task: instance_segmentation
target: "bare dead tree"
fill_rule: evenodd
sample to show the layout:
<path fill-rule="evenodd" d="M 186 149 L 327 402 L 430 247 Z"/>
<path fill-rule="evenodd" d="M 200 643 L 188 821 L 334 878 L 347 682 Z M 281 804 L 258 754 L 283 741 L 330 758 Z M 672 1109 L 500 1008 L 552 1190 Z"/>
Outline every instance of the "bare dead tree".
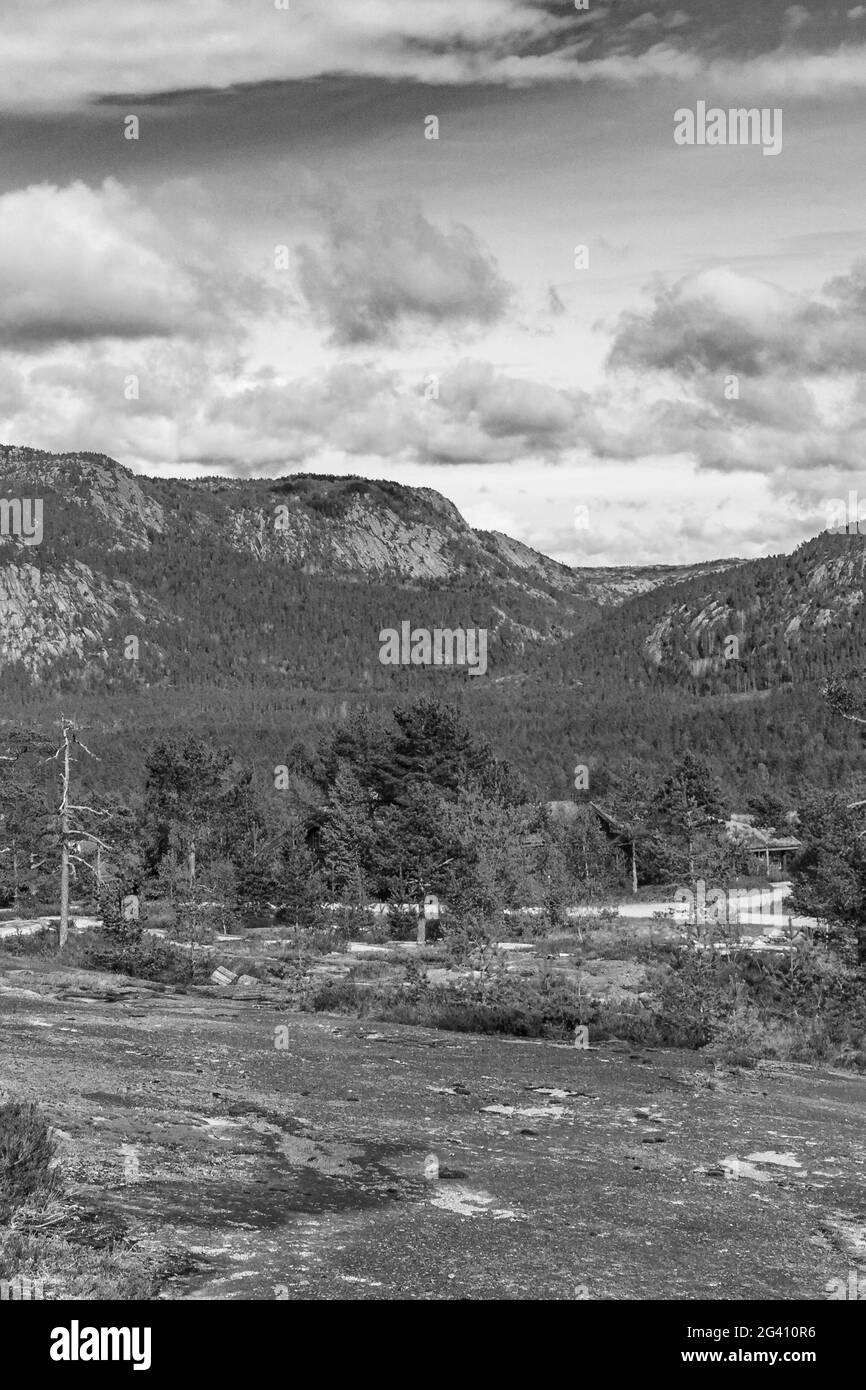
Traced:
<path fill-rule="evenodd" d="M 81 857 L 72 853 L 70 843 L 76 836 L 90 838 L 102 849 L 109 851 L 111 847 L 92 832 L 73 825 L 72 816 L 79 813 L 101 816 L 109 814 L 92 807 L 73 803 L 70 798 L 73 757 L 73 747 L 78 747 L 90 757 L 97 757 L 79 739 L 74 721 L 61 715 L 61 742 L 52 757 L 61 761 L 61 799 L 58 809 L 61 849 L 60 916 L 59 949 L 62 950 L 68 938 L 69 920 L 69 887 L 70 865 L 73 861 L 87 864 Z"/>

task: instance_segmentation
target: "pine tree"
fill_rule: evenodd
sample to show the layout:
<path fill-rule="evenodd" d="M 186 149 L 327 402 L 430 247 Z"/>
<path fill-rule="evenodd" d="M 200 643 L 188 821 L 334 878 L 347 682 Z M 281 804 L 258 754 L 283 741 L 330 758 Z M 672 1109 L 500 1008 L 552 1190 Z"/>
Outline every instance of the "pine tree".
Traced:
<path fill-rule="evenodd" d="M 343 893 L 351 886 L 352 893 L 366 892 L 367 877 L 370 871 L 373 838 L 371 818 L 371 803 L 352 767 L 347 761 L 341 761 L 328 795 L 321 836 L 322 863 L 328 884 L 332 892 Z"/>
<path fill-rule="evenodd" d="M 621 828 L 627 851 L 633 894 L 638 893 L 638 845 L 649 835 L 649 822 L 651 811 L 651 789 L 642 766 L 636 759 L 629 756 L 611 780 L 608 796 L 614 819 Z"/>
<path fill-rule="evenodd" d="M 719 792 L 708 763 L 688 748 L 679 758 L 672 771 L 661 783 L 652 801 L 652 824 L 657 840 L 662 840 L 662 854 L 669 870 L 687 874 L 690 887 L 698 881 L 698 859 L 706 860 L 709 842 L 720 837 L 723 816 Z"/>

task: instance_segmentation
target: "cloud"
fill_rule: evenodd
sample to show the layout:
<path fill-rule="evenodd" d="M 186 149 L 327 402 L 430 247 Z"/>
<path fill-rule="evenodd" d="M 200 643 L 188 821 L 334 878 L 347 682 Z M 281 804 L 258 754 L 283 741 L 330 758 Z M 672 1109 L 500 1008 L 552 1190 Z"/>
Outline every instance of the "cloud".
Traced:
<path fill-rule="evenodd" d="M 829 470 L 842 475 L 858 472 L 866 443 L 866 398 L 861 385 L 866 356 L 866 265 L 858 263 L 810 297 L 793 295 L 772 284 L 718 266 L 669 286 L 656 286 L 650 309 L 621 316 L 608 363 L 613 373 L 593 402 L 596 418 L 608 421 L 602 397 L 619 404 L 604 440 L 617 458 L 638 460 L 651 456 L 684 456 L 705 472 L 764 475 L 780 493 L 797 477 L 812 479 L 801 488 L 820 488 Z"/>
<path fill-rule="evenodd" d="M 0 342 L 8 347 L 32 349 L 55 341 L 85 341 L 105 337 L 139 339 L 155 336 L 194 336 L 212 332 L 242 304 L 250 310 L 262 307 L 262 295 L 250 278 L 229 273 L 213 252 L 213 232 L 190 223 L 174 232 L 129 190 L 112 178 L 94 189 L 79 181 L 64 187 L 44 183 L 0 195 Z M 212 246 L 208 256 L 197 255 L 201 236 Z"/>
<path fill-rule="evenodd" d="M 811 21 L 810 11 L 800 4 L 793 4 L 786 9 L 783 18 L 784 29 L 790 33 L 796 33 Z"/>
<path fill-rule="evenodd" d="M 809 53 L 786 45 L 766 54 L 755 56 L 744 61 L 718 58 L 708 63 L 706 69 L 707 82 L 718 90 L 737 97 L 737 104 L 741 105 L 742 92 L 748 92 L 752 103 L 762 97 L 774 100 L 775 104 L 784 99 L 829 99 L 866 89 L 866 45 L 842 44 L 830 51 Z"/>
<path fill-rule="evenodd" d="M 174 332 L 195 310 L 196 295 L 190 280 L 158 250 L 159 230 L 151 214 L 137 205 L 132 195 L 114 180 L 107 180 L 99 191 L 77 182 L 63 189 L 46 183 L 0 196 L 0 335 L 7 344 L 25 345 L 58 339 L 86 339 L 110 334 L 130 338 Z"/>
<path fill-rule="evenodd" d="M 858 265 L 825 285 L 821 299 L 796 297 L 768 283 L 719 267 L 657 291 L 648 311 L 621 317 L 607 375 L 593 393 L 560 389 L 469 357 L 435 378 L 361 360 L 329 361 L 301 376 L 254 364 L 232 338 L 162 339 L 120 344 L 108 338 L 8 355 L 0 365 L 0 436 L 48 448 L 99 448 L 146 467 L 211 467 L 238 474 L 303 466 L 327 472 L 333 463 L 378 460 L 388 467 L 568 462 L 577 456 L 608 466 L 646 466 L 647 460 L 680 459 L 706 473 L 751 473 L 776 479 L 829 469 L 852 470 L 866 447 L 866 397 L 856 365 L 863 362 L 866 267 Z M 126 401 L 123 382 L 130 371 L 140 376 L 140 398 Z M 736 374 L 739 392 L 729 399 L 727 376 Z"/>
<path fill-rule="evenodd" d="M 491 323 L 503 315 L 510 292 L 495 263 L 468 227 L 457 224 L 445 232 L 433 226 L 417 207 L 405 203 L 381 205 L 371 210 L 343 201 L 331 206 L 324 244 L 318 248 L 304 244 L 297 248 L 300 287 L 314 313 L 331 329 L 335 341 L 346 344 L 371 343 L 389 338 L 396 327 L 406 319 L 429 323 Z"/>
<path fill-rule="evenodd" d="M 555 459 L 567 445 L 598 433 L 587 397 L 497 372 L 490 363 L 464 359 L 436 382 L 438 395 L 428 395 L 422 383 L 405 383 L 397 373 L 363 364 L 342 363 L 317 376 L 282 382 L 265 372 L 234 391 L 212 395 L 207 406 L 185 432 L 184 451 L 187 459 L 211 458 L 257 466 L 302 461 L 326 451 L 406 462 L 495 463 L 523 457 L 528 453 Z"/>
<path fill-rule="evenodd" d="M 469 359 L 459 362 L 437 382 L 438 397 L 429 395 L 424 383 L 370 364 L 341 362 L 319 372 L 284 380 L 269 369 L 246 369 L 239 373 L 227 347 L 203 352 L 193 344 L 152 343 L 145 356 L 132 359 L 105 344 L 94 344 L 73 354 L 58 349 L 39 364 L 21 363 L 16 372 L 0 373 L 0 436 L 51 448 L 99 448 L 146 467 L 209 466 L 240 474 L 299 466 L 328 468 L 327 460 L 370 458 L 392 465 L 493 464 L 533 457 L 555 460 L 576 443 L 589 447 L 601 437 L 588 397 L 500 373 L 490 364 Z M 140 373 L 140 400 L 127 402 L 122 389 L 128 370 Z"/>
<path fill-rule="evenodd" d="M 282 9 L 271 0 L 138 0 L 134 5 L 119 5 L 111 0 L 6 0 L 4 7 L 4 42 L 0 52 L 0 102 L 7 107 L 31 108 L 80 105 L 116 93 L 147 95 L 199 88 L 225 89 L 237 84 L 310 79 L 329 73 L 440 83 L 503 80 L 495 71 L 502 63 L 527 57 L 530 69 L 543 76 L 560 69 L 556 54 L 548 52 L 560 36 L 575 31 L 575 12 L 560 13 L 535 0 L 417 0 L 410 4 L 381 0 L 292 0 Z"/>
<path fill-rule="evenodd" d="M 633 31 L 652 30 L 656 28 L 659 23 L 658 17 L 650 11 L 646 11 L 637 16 L 625 25 L 625 31 Z"/>
<path fill-rule="evenodd" d="M 557 317 L 563 315 L 566 311 L 566 305 L 553 284 L 548 287 L 547 300 L 547 308 L 549 313 Z"/>
<path fill-rule="evenodd" d="M 511 377 L 497 372 L 489 363 L 464 361 L 441 379 L 440 402 L 453 417 L 465 423 L 473 423 L 488 439 L 519 441 L 524 448 L 542 449 L 553 443 L 571 441 L 579 431 L 579 426 L 588 398 L 581 393 L 559 391 L 543 383 Z"/>
<path fill-rule="evenodd" d="M 285 9 L 267 0 L 138 0 L 132 6 L 105 0 L 5 0 L 3 45 L 0 49 L 0 107 L 10 110 L 72 109 L 108 99 L 133 103 L 164 94 L 336 76 L 442 85 L 498 84 L 515 87 L 569 81 L 632 85 L 640 82 L 700 79 L 732 88 L 818 95 L 866 85 L 866 49 L 844 47 L 813 54 L 792 46 L 791 39 L 843 31 L 831 18 L 807 25 L 810 13 L 801 5 L 790 5 L 781 13 L 783 45 L 766 54 L 743 48 L 743 35 L 779 37 L 779 23 L 743 23 L 742 5 L 728 5 L 724 19 L 675 11 L 659 15 L 657 7 L 594 6 L 584 12 L 545 0 L 368 0 L 289 0 Z M 669 35 L 665 42 L 654 41 L 661 28 Z"/>
<path fill-rule="evenodd" d="M 439 399 L 429 397 L 424 382 L 366 363 L 341 362 L 305 376 L 282 379 L 271 369 L 239 365 L 230 346 L 155 339 L 135 346 L 107 340 L 50 347 L 0 363 L 0 438 L 53 450 L 86 449 L 105 452 L 145 471 L 188 472 L 200 468 L 232 474 L 279 473 L 298 466 L 326 472 L 352 461 L 376 460 L 381 467 L 510 463 L 528 457 L 556 461 L 572 445 L 592 440 L 599 433 L 588 398 L 498 372 L 490 363 L 461 360 L 438 382 Z M 138 377 L 139 397 L 127 400 L 124 387 L 130 372 Z"/>
<path fill-rule="evenodd" d="M 866 266 L 860 264 L 825 287 L 826 302 L 798 297 L 770 284 L 722 267 L 707 270 L 656 291 L 653 307 L 645 314 L 629 312 L 621 317 L 610 356 L 611 366 L 652 368 L 688 374 L 703 370 L 758 375 L 782 370 L 817 374 L 861 370 L 866 366 Z"/>

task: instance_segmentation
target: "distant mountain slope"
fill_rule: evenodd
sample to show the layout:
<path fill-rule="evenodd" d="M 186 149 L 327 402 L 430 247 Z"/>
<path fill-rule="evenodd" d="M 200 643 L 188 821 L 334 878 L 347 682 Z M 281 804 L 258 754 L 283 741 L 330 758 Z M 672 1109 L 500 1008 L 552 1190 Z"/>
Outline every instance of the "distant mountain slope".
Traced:
<path fill-rule="evenodd" d="M 747 562 L 735 559 L 715 560 L 691 565 L 675 566 L 659 565 L 638 567 L 622 566 L 598 567 L 572 567 L 562 564 L 499 532 L 478 532 L 479 537 L 491 553 L 498 554 L 516 568 L 546 575 L 552 583 L 567 591 L 603 606 L 617 606 L 634 597 L 665 585 L 682 583 L 701 575 L 714 573 Z"/>
<path fill-rule="evenodd" d="M 601 606 L 619 602 L 629 594 L 693 575 L 696 567 L 581 571 L 564 566 L 499 533 L 475 532 L 449 501 L 433 490 L 355 478 L 203 479 L 184 481 L 136 476 L 106 456 L 85 453 L 58 455 L 8 445 L 0 450 L 0 497 L 42 499 L 44 536 L 39 546 L 28 546 L 12 535 L 0 536 L 0 671 L 21 665 L 32 679 L 88 682 L 94 662 L 104 669 L 108 683 L 160 683 L 197 677 L 248 678 L 250 661 L 260 677 L 291 673 L 306 682 L 310 642 L 318 640 L 333 668 L 324 672 L 319 648 L 314 662 L 319 675 L 370 680 L 379 629 L 407 619 L 415 624 L 488 627 L 502 672 L 527 657 L 527 645 L 557 643 L 597 621 Z M 140 638 L 141 664 L 131 668 L 120 648 L 127 634 Z"/>
<path fill-rule="evenodd" d="M 570 568 L 501 533 L 474 531 L 440 493 L 384 481 L 300 475 L 278 479 L 167 479 L 136 476 L 105 456 L 0 448 L 0 500 L 42 499 L 44 535 L 37 546 L 0 534 L 0 717 L 54 721 L 62 708 L 96 727 L 107 759 L 92 772 L 122 786 L 152 735 L 181 727 L 204 729 L 272 769 L 299 740 L 310 746 L 321 729 L 360 702 L 376 708 L 432 691 L 458 703 L 471 723 L 550 797 L 571 795 L 575 763 L 588 764 L 595 796 L 628 756 L 660 771 L 685 743 L 704 751 L 736 801 L 769 781 L 792 794 L 807 784 L 848 785 L 861 777 L 860 732 L 828 712 L 819 694 L 823 679 L 866 667 L 866 538 L 822 535 L 788 556 L 677 567 Z M 381 665 L 379 631 L 408 621 L 415 627 L 487 628 L 488 674 L 473 680 L 462 670 Z"/>
<path fill-rule="evenodd" d="M 866 536 L 825 533 L 800 546 L 793 554 L 759 559 L 712 576 L 702 576 L 679 585 L 674 592 L 662 589 L 622 614 L 630 630 L 623 635 L 625 646 L 640 650 L 659 677 L 698 694 L 767 689 L 792 684 L 821 681 L 832 675 L 848 674 L 866 664 Z"/>

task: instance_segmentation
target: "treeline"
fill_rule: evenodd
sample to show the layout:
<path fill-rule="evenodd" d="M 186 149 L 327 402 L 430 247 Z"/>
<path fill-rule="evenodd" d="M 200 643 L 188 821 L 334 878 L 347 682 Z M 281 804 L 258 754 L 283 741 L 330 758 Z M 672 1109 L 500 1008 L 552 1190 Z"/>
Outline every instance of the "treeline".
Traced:
<path fill-rule="evenodd" d="M 310 927 L 323 922 L 323 903 L 359 908 L 377 900 L 420 905 L 431 892 L 446 901 L 454 923 L 499 928 L 506 908 L 538 907 L 544 928 L 566 926 L 569 907 L 648 886 L 724 885 L 749 871 L 748 855 L 725 831 L 731 809 L 707 760 L 687 746 L 659 777 L 638 759 L 629 757 L 608 779 L 601 818 L 589 788 L 563 806 L 539 799 L 518 772 L 467 726 L 456 706 L 423 696 L 384 716 L 361 710 L 322 730 L 315 742 L 296 741 L 263 772 L 233 750 L 194 735 L 156 738 L 144 754 L 141 777 L 131 795 L 97 789 L 85 774 L 100 766 L 100 747 L 67 718 L 59 740 L 27 726 L 7 727 L 0 742 L 0 903 L 26 914 L 57 902 L 59 872 L 65 849 L 74 902 L 118 922 L 122 901 L 132 893 L 170 904 L 224 929 L 251 915 Z M 866 957 L 866 851 L 861 826 L 862 811 L 839 792 L 811 792 L 797 809 L 797 832 L 804 845 L 794 870 L 796 907 L 825 921 L 826 932 L 844 951 Z M 792 810 L 769 784 L 745 802 L 757 824 L 782 829 Z"/>
<path fill-rule="evenodd" d="M 473 734 L 484 739 L 520 772 L 537 799 L 566 799 L 572 796 L 575 764 L 589 766 L 592 799 L 605 801 L 610 783 L 631 759 L 658 781 L 688 747 L 708 762 L 727 806 L 736 811 L 746 810 L 746 800 L 771 786 L 791 810 L 797 808 L 813 789 L 845 789 L 853 800 L 865 795 L 861 734 L 857 727 L 832 716 L 816 685 L 799 686 L 754 697 L 689 698 L 675 690 L 630 686 L 614 680 L 593 690 L 536 678 L 499 683 L 496 677 L 472 680 L 414 667 L 393 669 L 389 691 L 368 688 L 362 695 L 349 685 L 299 691 L 286 684 L 203 683 L 119 692 L 53 692 L 22 678 L 20 699 L 5 699 L 0 730 L 14 722 L 37 723 L 47 733 L 66 710 L 99 742 L 101 761 L 84 770 L 90 786 L 133 796 L 142 779 L 147 748 L 162 732 L 180 740 L 192 735 L 228 748 L 263 775 L 298 741 L 312 754 L 327 728 L 336 731 L 361 710 L 387 722 L 392 710 L 419 693 L 449 700 Z"/>
<path fill-rule="evenodd" d="M 613 821 L 598 818 L 590 789 L 580 793 L 563 820 L 486 741 L 473 733 L 455 706 L 423 696 L 384 715 L 359 710 L 312 741 L 296 740 L 264 768 L 197 734 L 154 739 L 145 753 L 137 787 L 122 797 L 94 784 L 101 753 L 74 731 L 68 823 L 58 822 L 59 751 L 45 733 L 23 727 L 6 730 L 0 764 L 0 893 L 18 905 L 50 892 L 64 835 L 74 851 L 71 871 L 79 898 L 95 901 L 99 880 L 113 883 L 118 895 L 141 890 L 171 899 L 191 889 L 236 908 L 313 914 L 324 898 L 358 906 L 372 899 L 419 903 L 428 892 L 444 896 L 455 909 L 494 919 L 507 907 L 544 905 L 552 920 L 563 907 L 619 886 L 710 878 L 740 868 L 723 829 L 727 808 L 708 764 L 688 748 L 659 780 L 633 758 L 609 778 L 604 801 Z"/>
<path fill-rule="evenodd" d="M 154 740 L 144 756 L 140 784 L 124 798 L 93 786 L 99 752 L 74 731 L 68 824 L 58 822 L 59 750 L 44 733 L 22 727 L 6 731 L 0 770 L 0 893 L 18 906 L 51 892 L 64 834 L 70 847 L 76 895 L 91 903 L 108 882 L 118 895 L 143 890 L 170 899 L 192 890 L 236 908 L 313 914 L 325 898 L 356 906 L 374 899 L 419 903 L 428 892 L 444 896 L 456 910 L 495 920 L 506 907 L 544 905 L 552 919 L 567 905 L 627 883 L 633 876 L 658 881 L 710 872 L 728 856 L 718 789 L 706 764 L 689 751 L 660 783 L 647 780 L 634 762 L 611 782 L 607 800 L 620 828 L 613 832 L 596 815 L 587 792 L 562 823 L 517 772 L 469 729 L 455 706 L 424 696 L 384 716 L 358 711 L 311 743 L 297 740 L 264 773 L 230 749 L 192 735 Z"/>

